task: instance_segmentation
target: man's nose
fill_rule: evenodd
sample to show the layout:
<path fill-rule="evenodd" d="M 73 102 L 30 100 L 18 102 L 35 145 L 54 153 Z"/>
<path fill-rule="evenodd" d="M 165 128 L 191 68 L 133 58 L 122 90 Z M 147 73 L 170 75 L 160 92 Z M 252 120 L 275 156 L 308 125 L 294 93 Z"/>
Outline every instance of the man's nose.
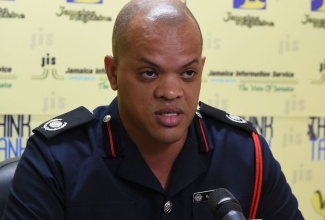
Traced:
<path fill-rule="evenodd" d="M 159 98 L 163 98 L 169 100 L 171 100 L 182 97 L 183 96 L 182 79 L 176 74 L 167 74 L 159 78 L 159 80 L 157 86 L 155 90 L 155 96 Z"/>

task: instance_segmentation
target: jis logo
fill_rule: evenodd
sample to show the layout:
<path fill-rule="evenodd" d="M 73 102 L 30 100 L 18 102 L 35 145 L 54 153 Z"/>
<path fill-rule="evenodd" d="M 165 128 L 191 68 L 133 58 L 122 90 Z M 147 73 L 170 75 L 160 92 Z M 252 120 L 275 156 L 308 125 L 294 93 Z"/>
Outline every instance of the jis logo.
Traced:
<path fill-rule="evenodd" d="M 234 0 L 234 8 L 239 9 L 251 9 L 262 10 L 266 9 L 266 0 Z"/>
<path fill-rule="evenodd" d="M 318 11 L 325 12 L 325 0 L 312 0 L 311 3 L 311 10 L 314 11 Z"/>
<path fill-rule="evenodd" d="M 42 57 L 41 66 L 43 69 L 43 73 L 40 75 L 33 75 L 32 78 L 33 79 L 41 80 L 46 79 L 50 72 L 52 72 L 52 76 L 57 80 L 63 80 L 64 78 L 64 76 L 60 76 L 57 72 L 57 69 L 55 68 L 50 68 L 53 67 L 56 65 L 56 57 L 52 57 L 48 52 L 47 55 L 44 57 Z"/>
<path fill-rule="evenodd" d="M 87 3 L 98 4 L 102 4 L 103 0 L 67 0 L 68 3 Z"/>

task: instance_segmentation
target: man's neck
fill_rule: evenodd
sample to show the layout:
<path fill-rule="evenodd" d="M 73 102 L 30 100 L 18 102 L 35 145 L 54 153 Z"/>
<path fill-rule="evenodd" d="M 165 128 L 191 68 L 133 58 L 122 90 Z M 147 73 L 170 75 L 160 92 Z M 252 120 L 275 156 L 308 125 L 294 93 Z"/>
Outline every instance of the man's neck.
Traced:
<path fill-rule="evenodd" d="M 148 165 L 164 189 L 167 190 L 170 178 L 171 171 L 174 163 L 177 157 L 182 149 L 185 142 L 185 140 L 182 140 L 178 142 L 167 146 L 152 146 L 152 145 L 147 147 L 141 146 L 138 145 L 138 148 L 141 154 Z"/>

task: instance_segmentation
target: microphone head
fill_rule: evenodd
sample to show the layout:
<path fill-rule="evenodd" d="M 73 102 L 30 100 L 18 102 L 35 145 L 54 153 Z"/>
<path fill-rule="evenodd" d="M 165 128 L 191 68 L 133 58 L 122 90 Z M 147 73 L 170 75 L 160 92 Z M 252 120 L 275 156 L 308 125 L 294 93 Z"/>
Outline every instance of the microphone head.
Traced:
<path fill-rule="evenodd" d="M 226 189 L 222 188 L 218 188 L 211 193 L 209 195 L 208 202 L 211 210 L 215 219 L 221 220 L 226 215 L 231 211 L 242 213 L 241 205 L 240 204 L 238 200 Z"/>

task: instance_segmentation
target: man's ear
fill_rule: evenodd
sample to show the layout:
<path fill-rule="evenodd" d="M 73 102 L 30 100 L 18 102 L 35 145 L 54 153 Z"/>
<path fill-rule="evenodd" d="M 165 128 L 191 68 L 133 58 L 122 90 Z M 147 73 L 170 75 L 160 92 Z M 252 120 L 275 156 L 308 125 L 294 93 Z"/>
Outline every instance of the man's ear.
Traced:
<path fill-rule="evenodd" d="M 106 57 L 105 55 L 104 61 L 105 65 L 105 69 L 108 79 L 110 83 L 110 85 L 113 90 L 118 90 L 117 79 L 117 66 L 115 58 L 113 56 L 107 55 Z"/>

